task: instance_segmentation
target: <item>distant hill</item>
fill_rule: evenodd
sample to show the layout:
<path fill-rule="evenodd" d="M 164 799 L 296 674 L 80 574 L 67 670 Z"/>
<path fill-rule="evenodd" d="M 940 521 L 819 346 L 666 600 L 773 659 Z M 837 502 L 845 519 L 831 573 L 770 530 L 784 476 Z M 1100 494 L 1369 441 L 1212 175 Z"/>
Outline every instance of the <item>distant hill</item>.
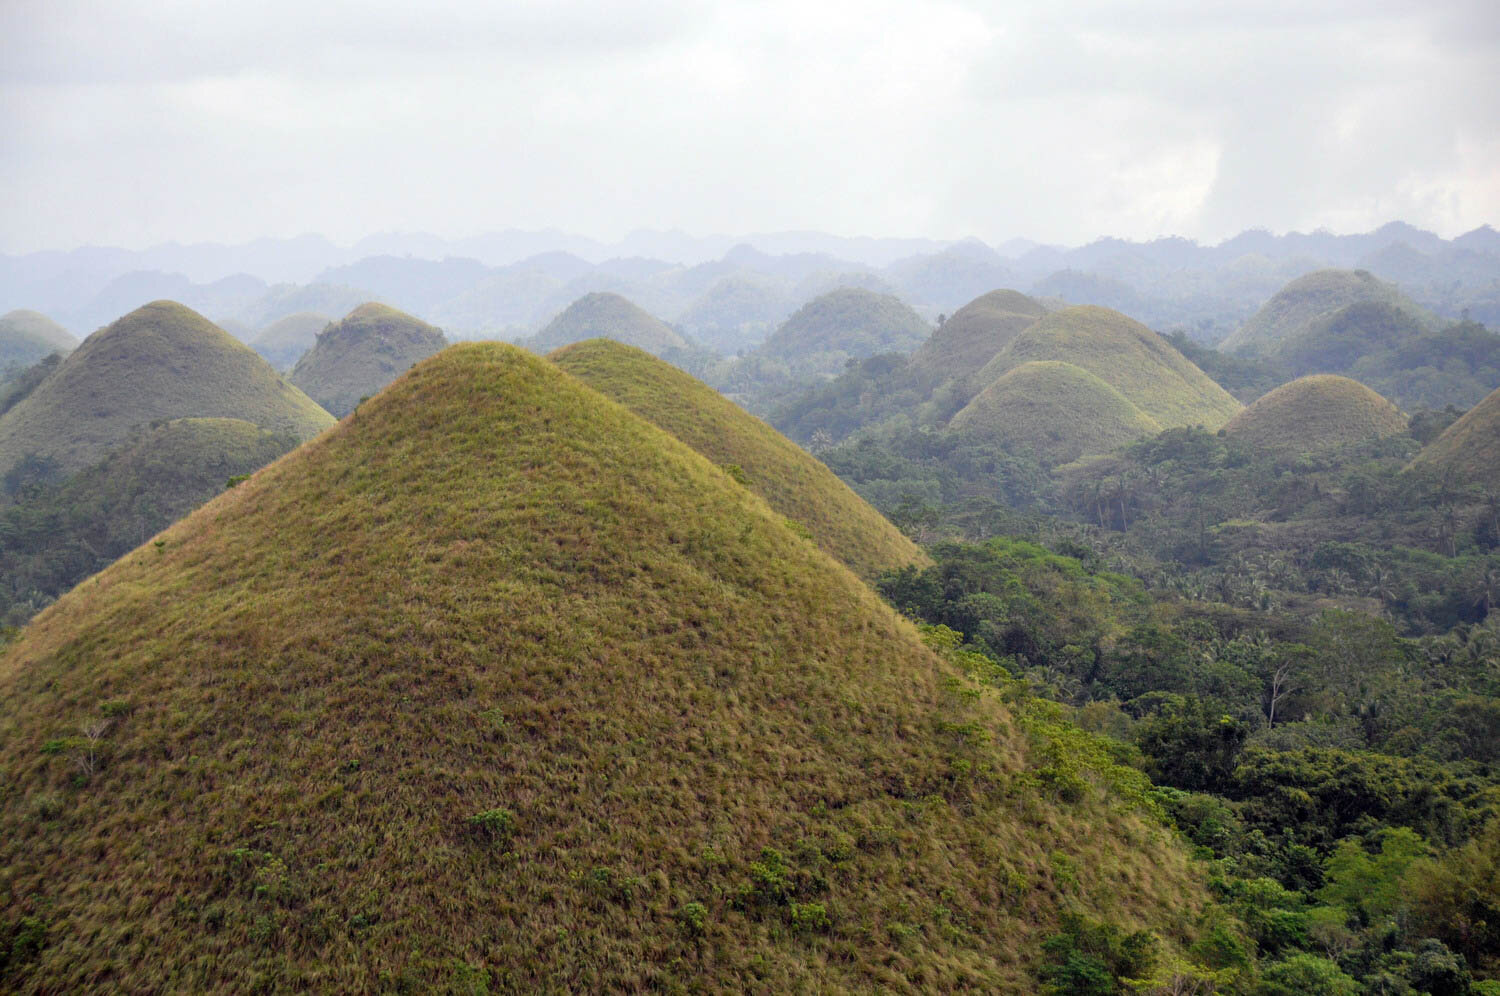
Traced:
<path fill-rule="evenodd" d="M 1412 467 L 1450 478 L 1456 482 L 1477 484 L 1491 491 L 1500 490 L 1500 388 L 1472 408 L 1417 454 Z"/>
<path fill-rule="evenodd" d="M 717 280 L 679 316 L 678 323 L 705 345 L 730 354 L 756 346 L 768 336 L 788 309 L 787 290 L 783 283 L 770 277 L 751 273 L 735 273 Z"/>
<path fill-rule="evenodd" d="M 1224 425 L 1225 435 L 1248 442 L 1262 452 L 1290 455 L 1327 450 L 1407 432 L 1407 419 L 1396 406 L 1365 385 L 1338 375 L 1312 375 L 1295 380 L 1264 395 Z"/>
<path fill-rule="evenodd" d="M 531 991 L 1035 991 L 1042 944 L 1070 909 L 1103 910 L 1123 930 L 1154 929 L 1167 957 L 1194 943 L 1209 896 L 1177 835 L 1144 812 L 1145 781 L 1044 712 L 1023 728 L 996 690 L 925 648 L 913 627 L 765 503 L 691 448 L 543 360 L 502 344 L 462 344 L 425 361 L 336 427 L 198 510 L 43 611 L 0 659 L 1 922 L 44 934 L 45 944 L 14 947 L 5 982 L 21 991 L 197 991 L 239 990 L 257 980 L 290 990 Z"/>
<path fill-rule="evenodd" d="M 987 385 L 1029 361 L 1056 361 L 1072 364 L 1096 376 L 1165 428 L 1198 425 L 1217 430 L 1242 407 L 1238 402 L 1154 332 L 1125 315 L 1098 306 L 1074 306 L 1049 314 L 1019 334 L 982 369 L 974 382 Z"/>
<path fill-rule="evenodd" d="M 658 356 L 677 350 L 690 348 L 688 342 L 668 325 L 618 294 L 605 292 L 588 293 L 575 301 L 554 318 L 526 345 L 540 353 L 546 353 L 566 345 L 595 338 L 607 338 L 643 349 Z"/>
<path fill-rule="evenodd" d="M 1040 302 L 1014 290 L 994 290 L 971 301 L 950 316 L 911 356 L 909 366 L 915 376 L 933 386 L 953 379 L 966 380 L 972 377 L 1018 334 L 1048 313 Z"/>
<path fill-rule="evenodd" d="M 1325 269 L 1304 275 L 1290 282 L 1279 291 L 1248 320 L 1219 345 L 1223 351 L 1275 352 L 1285 344 L 1306 335 L 1319 322 L 1346 306 L 1363 303 L 1380 303 L 1418 317 L 1424 328 L 1435 327 L 1435 321 L 1395 287 L 1380 280 L 1366 270 Z M 1346 321 L 1343 335 L 1348 332 Z"/>
<path fill-rule="evenodd" d="M 765 423 L 739 408 L 712 388 L 642 350 L 607 340 L 592 340 L 554 352 L 548 357 L 568 372 L 684 442 L 766 500 L 772 508 L 808 529 L 822 549 L 868 580 L 885 570 L 928 561 L 924 553 L 823 465 Z"/>
<path fill-rule="evenodd" d="M 1055 361 L 1029 361 L 1005 372 L 952 418 L 949 428 L 1002 444 L 1015 451 L 1030 450 L 1045 464 L 1065 463 L 1084 455 L 1107 453 L 1162 430 L 1162 426 L 1102 379 L 1071 363 Z"/>
<path fill-rule="evenodd" d="M 244 322 L 229 318 L 215 320 L 215 324 L 241 342 L 248 344 L 256 337 L 256 330 Z"/>
<path fill-rule="evenodd" d="M 303 355 L 314 347 L 318 334 L 334 322 L 331 318 L 317 312 L 299 312 L 276 321 L 259 333 L 249 344 L 277 370 L 289 371 Z"/>
<path fill-rule="evenodd" d="M 861 288 L 841 287 L 820 295 L 798 309 L 776 330 L 756 352 L 757 357 L 786 364 L 800 374 L 835 374 L 843 369 L 847 361 L 887 352 L 910 353 L 927 339 L 932 330 L 915 312 L 895 296 Z"/>
<path fill-rule="evenodd" d="M 398 310 L 379 303 L 365 303 L 317 334 L 313 348 L 299 359 L 287 379 L 340 419 L 354 409 L 362 398 L 373 395 L 419 361 L 441 350 L 447 344 L 442 331 Z"/>
<path fill-rule="evenodd" d="M 187 417 L 239 418 L 273 432 L 307 439 L 332 424 L 332 417 L 304 394 L 281 378 L 262 358 L 197 313 L 175 302 L 160 301 L 141 307 L 90 336 L 25 398 L 0 417 L 0 478 L 26 464 L 28 479 L 59 479 L 99 461 L 110 447 L 124 440 L 139 427 L 155 421 Z"/>
<path fill-rule="evenodd" d="M 28 367 L 55 351 L 66 355 L 79 345 L 76 338 L 64 328 L 43 314 L 27 310 L 14 310 L 0 317 L 0 370 L 12 367 Z"/>

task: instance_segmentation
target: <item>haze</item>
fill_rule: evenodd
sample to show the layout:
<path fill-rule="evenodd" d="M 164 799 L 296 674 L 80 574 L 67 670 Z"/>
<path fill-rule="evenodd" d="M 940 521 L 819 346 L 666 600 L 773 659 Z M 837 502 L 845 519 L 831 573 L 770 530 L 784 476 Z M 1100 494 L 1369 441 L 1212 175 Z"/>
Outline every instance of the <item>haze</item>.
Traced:
<path fill-rule="evenodd" d="M 1212 242 L 1244 229 L 1364 231 L 1396 217 L 1450 237 L 1500 217 L 1500 91 L 1495 86 L 1500 17 L 1492 1 L 1328 3 L 1116 3 L 666 2 L 432 2 L 403 9 L 365 3 L 7 0 L 0 10 L 0 251 L 321 234 L 345 241 L 388 229 L 462 236 L 505 228 L 556 228 L 611 240 L 639 227 L 704 233 L 816 229 L 842 234 L 1084 242 L 1104 234 L 1139 239 L 1174 233 Z"/>

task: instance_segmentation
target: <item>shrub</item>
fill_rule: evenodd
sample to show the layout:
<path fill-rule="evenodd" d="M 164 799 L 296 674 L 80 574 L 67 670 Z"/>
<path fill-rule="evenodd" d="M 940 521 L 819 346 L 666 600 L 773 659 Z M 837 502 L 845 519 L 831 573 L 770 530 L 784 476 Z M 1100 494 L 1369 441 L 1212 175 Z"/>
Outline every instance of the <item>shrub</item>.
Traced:
<path fill-rule="evenodd" d="M 703 903 L 695 902 L 690 902 L 679 908 L 675 915 L 675 919 L 685 932 L 694 937 L 699 937 L 704 934 L 706 926 L 707 910 Z"/>
<path fill-rule="evenodd" d="M 791 923 L 794 931 L 810 933 L 825 933 L 831 929 L 831 921 L 825 906 L 820 903 L 792 903 L 791 908 Z"/>
<path fill-rule="evenodd" d="M 514 814 L 510 810 L 503 808 L 495 808 L 477 813 L 467 818 L 467 823 L 480 836 L 490 840 L 507 840 L 514 832 L 516 823 Z"/>

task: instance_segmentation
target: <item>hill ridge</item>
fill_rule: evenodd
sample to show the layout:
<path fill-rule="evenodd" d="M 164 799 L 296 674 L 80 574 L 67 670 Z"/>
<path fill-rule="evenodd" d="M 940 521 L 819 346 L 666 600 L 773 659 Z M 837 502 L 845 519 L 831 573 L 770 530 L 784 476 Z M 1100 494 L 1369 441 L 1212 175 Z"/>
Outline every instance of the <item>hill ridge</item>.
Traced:
<path fill-rule="evenodd" d="M 348 414 L 364 398 L 376 393 L 415 363 L 441 350 L 447 343 L 441 330 L 394 308 L 377 302 L 368 302 L 351 310 L 342 320 L 330 324 L 317 334 L 313 347 L 299 359 L 287 378 L 338 418 Z"/>

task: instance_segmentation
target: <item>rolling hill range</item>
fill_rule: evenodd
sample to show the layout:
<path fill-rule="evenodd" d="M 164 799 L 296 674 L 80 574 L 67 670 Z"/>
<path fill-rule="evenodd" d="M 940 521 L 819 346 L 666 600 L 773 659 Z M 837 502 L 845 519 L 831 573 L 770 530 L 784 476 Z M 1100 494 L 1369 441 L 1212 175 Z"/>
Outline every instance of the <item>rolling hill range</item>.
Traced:
<path fill-rule="evenodd" d="M 909 367 L 913 374 L 924 383 L 935 385 L 951 380 L 967 380 L 978 371 L 1016 336 L 1045 315 L 1048 311 L 1039 301 L 1012 290 L 995 290 L 976 298 L 954 313 L 910 356 Z"/>
<path fill-rule="evenodd" d="M 1418 317 L 1424 328 L 1433 327 L 1434 319 L 1394 287 L 1380 280 L 1367 271 L 1327 269 L 1303 275 L 1284 286 L 1249 319 L 1219 345 L 1221 350 L 1232 352 L 1274 353 L 1285 343 L 1306 334 L 1321 320 L 1347 306 L 1360 303 L 1380 303 Z"/>
<path fill-rule="evenodd" d="M 1271 391 L 1240 412 L 1224 426 L 1225 435 L 1248 442 L 1260 451 L 1287 455 L 1335 449 L 1352 444 L 1405 433 L 1408 427 L 1407 419 L 1396 406 L 1365 385 L 1338 375 L 1314 375 L 1304 377 Z"/>
<path fill-rule="evenodd" d="M 658 356 L 689 348 L 689 343 L 668 325 L 618 294 L 605 292 L 588 293 L 570 304 L 525 345 L 537 352 L 545 353 L 573 343 L 595 338 L 607 338 L 643 349 Z"/>
<path fill-rule="evenodd" d="M 1066 362 L 1093 374 L 1165 428 L 1200 425 L 1212 430 L 1220 428 L 1242 405 L 1152 330 L 1120 313 L 1096 306 L 1073 306 L 1047 315 L 1012 339 L 979 373 L 973 382 L 987 385 L 1030 360 Z"/>
<path fill-rule="evenodd" d="M 77 347 L 78 343 L 75 337 L 64 328 L 41 313 L 25 310 L 14 310 L 0 317 L 0 370 L 13 366 L 28 367 L 54 352 L 67 354 Z"/>
<path fill-rule="evenodd" d="M 298 389 L 287 383 L 259 356 L 200 315 L 175 302 L 160 301 L 141 307 L 90 336 L 32 391 L 0 417 L 0 475 L 8 474 L 24 461 L 42 478 L 67 476 L 99 461 L 110 447 L 126 439 L 136 428 L 159 420 L 189 417 L 238 418 L 274 432 L 306 440 L 332 424 L 332 417 Z"/>
<path fill-rule="evenodd" d="M 1170 946 L 1188 941 L 1207 897 L 1182 849 L 1039 719 L 1023 728 L 996 693 L 923 647 L 914 628 L 762 501 L 686 445 L 543 360 L 501 344 L 462 344 L 424 362 L 334 428 L 208 504 L 42 612 L 1 660 L 0 923 L 43 935 L 5 979 L 19 992 L 288 989 L 841 991 L 883 989 L 1033 991 L 1040 947 L 1065 908 L 1104 909 L 1125 928 L 1155 927 Z"/>
<path fill-rule="evenodd" d="M 923 552 L 823 465 L 765 423 L 739 408 L 712 388 L 646 352 L 607 340 L 590 340 L 550 354 L 549 359 L 579 379 L 690 446 L 717 466 L 732 468 L 728 471 L 778 512 L 809 530 L 819 547 L 868 580 L 886 570 L 928 562 Z"/>
<path fill-rule="evenodd" d="M 250 346 L 279 371 L 289 371 L 301 357 L 315 346 L 318 334 L 334 322 L 331 318 L 316 312 L 299 312 L 281 319 L 269 325 L 250 341 Z"/>
<path fill-rule="evenodd" d="M 1500 488 L 1500 389 L 1497 389 L 1461 417 L 1418 453 L 1412 464 L 1414 469 L 1423 469 L 1461 483 L 1473 483 L 1488 489 Z"/>
<path fill-rule="evenodd" d="M 951 419 L 950 429 L 969 433 L 1018 451 L 1029 448 L 1046 464 L 1066 463 L 1084 455 L 1108 453 L 1138 439 L 1161 432 L 1162 426 L 1103 380 L 1078 366 L 1060 361 L 1028 361 L 1002 374 Z"/>
<path fill-rule="evenodd" d="M 751 356 L 785 364 L 798 373 L 834 374 L 841 371 L 849 358 L 858 359 L 885 352 L 909 353 L 920 346 L 931 334 L 931 327 L 897 297 L 862 288 L 840 286 L 813 299 L 794 312 Z"/>
<path fill-rule="evenodd" d="M 338 418 L 352 412 L 361 399 L 375 394 L 414 364 L 442 349 L 447 344 L 441 330 L 386 305 L 371 302 L 359 306 L 343 318 L 317 334 L 314 347 L 299 359 L 287 379 Z"/>

